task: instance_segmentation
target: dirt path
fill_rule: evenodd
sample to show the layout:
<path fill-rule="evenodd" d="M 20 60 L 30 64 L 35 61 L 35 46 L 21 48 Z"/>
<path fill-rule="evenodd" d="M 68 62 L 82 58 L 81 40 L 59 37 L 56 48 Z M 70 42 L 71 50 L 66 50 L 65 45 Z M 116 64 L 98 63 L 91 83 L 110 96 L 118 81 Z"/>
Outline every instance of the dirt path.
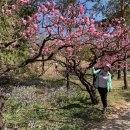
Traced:
<path fill-rule="evenodd" d="M 91 130 L 130 130 L 130 102 L 128 102 L 124 109 L 119 113 L 114 115 L 114 114 L 109 117 L 108 115 L 108 120 L 101 123 L 96 123 Z"/>

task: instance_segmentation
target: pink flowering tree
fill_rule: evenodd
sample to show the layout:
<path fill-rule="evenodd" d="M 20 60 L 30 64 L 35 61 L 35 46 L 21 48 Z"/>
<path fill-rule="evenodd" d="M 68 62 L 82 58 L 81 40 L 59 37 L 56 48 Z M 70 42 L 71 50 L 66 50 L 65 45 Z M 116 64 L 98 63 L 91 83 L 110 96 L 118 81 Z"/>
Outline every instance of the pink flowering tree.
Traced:
<path fill-rule="evenodd" d="M 129 28 L 123 26 L 124 19 L 120 18 L 113 21 L 109 26 L 103 27 L 99 23 L 95 23 L 94 19 L 87 17 L 83 5 L 72 4 L 68 5 L 67 9 L 62 12 L 60 8 L 56 8 L 56 4 L 53 2 L 35 2 L 35 0 L 15 0 L 15 2 L 3 4 L 1 4 L 1 12 L 0 14 L 3 25 L 2 27 L 4 31 L 0 35 L 2 36 L 0 45 L 1 61 L 8 55 L 15 60 L 15 64 L 7 61 L 6 64 L 2 63 L 1 64 L 0 74 L 4 74 L 4 73 L 18 68 L 23 67 L 31 63 L 38 62 L 44 62 L 50 60 L 55 60 L 71 70 L 75 72 L 76 75 L 85 87 L 90 96 L 92 103 L 96 104 L 98 101 L 95 92 L 95 88 L 88 78 L 87 75 L 92 67 L 97 64 L 97 65 L 102 67 L 105 62 L 109 62 L 114 66 L 119 59 L 119 55 L 122 65 L 126 64 L 125 59 L 129 57 L 130 48 L 129 45 L 129 34 L 128 36 Z M 21 10 L 28 11 L 25 7 L 30 7 L 30 6 L 36 10 L 32 13 L 28 13 L 24 17 L 24 11 L 21 15 Z M 84 66 L 82 66 L 83 55 L 81 55 L 84 50 L 87 55 L 86 58 L 87 59 Z M 67 61 L 59 59 L 55 59 L 54 56 L 57 54 L 64 56 Z M 19 62 L 16 61 L 21 58 Z M 44 55 L 44 59 L 42 58 Z"/>
<path fill-rule="evenodd" d="M 61 26 L 63 21 L 64 21 L 64 17 L 61 15 L 59 10 L 55 9 L 55 3 L 48 3 L 50 2 L 44 3 L 36 3 L 35 0 L 17 0 L 13 1 L 9 0 L 10 1 L 3 0 L 0 4 L 0 22 L 2 26 L 0 28 L 0 54 L 1 52 L 0 59 L 0 66 L 1 64 L 0 73 L 1 75 L 12 70 L 14 70 L 18 68 L 24 67 L 30 63 L 33 63 L 42 59 L 43 61 L 43 55 L 44 57 L 44 62 L 51 59 L 58 51 L 71 45 L 68 44 L 60 45 L 53 41 L 57 39 L 62 39 L 62 37 L 65 33 Z M 2 119 L 2 111 L 4 104 L 3 96 L 0 95 L 3 98 L 0 98 L 0 125 L 1 127 Z M 40 38 L 43 37 L 43 39 Z"/>
<path fill-rule="evenodd" d="M 123 26 L 123 18 L 113 20 L 113 21 L 109 26 L 103 27 L 99 23 L 95 23 L 94 19 L 87 17 L 85 13 L 85 10 L 82 4 L 78 5 L 79 4 L 70 4 L 65 11 L 61 11 L 61 8 L 56 8 L 56 4 L 53 2 L 37 2 L 34 0 L 17 0 L 12 4 L 6 4 L 2 5 L 1 10 L 1 18 L 4 18 L 3 22 L 9 25 L 11 29 L 6 28 L 5 30 L 12 37 L 10 38 L 3 34 L 3 36 L 0 47 L 0 50 L 3 55 L 2 59 L 5 55 L 4 54 L 20 53 L 26 57 L 21 59 L 19 63 L 15 62 L 15 64 L 7 64 L 2 66 L 0 72 L 1 74 L 17 68 L 23 67 L 31 63 L 50 60 L 56 54 L 62 50 L 66 53 L 67 58 L 72 65 L 70 66 L 76 73 L 78 77 L 84 77 L 88 70 L 96 64 L 101 64 L 100 61 L 104 61 L 101 59 L 105 59 L 105 61 L 115 62 L 116 57 L 124 54 L 129 52 L 128 45 L 129 47 L 129 39 L 128 35 L 129 29 Z M 83 57 L 79 54 L 86 46 L 90 52 L 88 56 L 88 63 L 85 68 L 83 73 L 81 67 L 79 60 Z M 29 15 L 22 15 L 19 16 L 20 10 L 26 7 L 31 7 L 35 9 L 34 13 L 26 13 Z M 5 22 L 4 21 L 6 17 L 10 20 Z M 91 86 L 91 84 L 86 81 L 85 82 Z M 17 57 L 14 57 L 14 60 L 17 60 Z M 91 98 L 93 96 L 90 91 Z M 111 60 L 108 59 L 110 55 Z M 23 52 L 26 50 L 25 55 Z M 43 36 L 43 39 L 39 38 Z M 88 92 L 90 90 L 87 88 Z M 41 57 L 44 56 L 44 59 Z"/>
<path fill-rule="evenodd" d="M 60 47 L 55 44 L 51 42 L 55 39 L 59 39 L 60 35 L 58 31 L 56 31 L 60 28 L 57 24 L 63 20 L 59 19 L 58 21 L 59 10 L 55 9 L 55 3 L 43 2 L 45 3 L 39 3 L 34 0 L 16 0 L 15 2 L 7 1 L 9 2 L 3 1 L 1 4 L 1 21 L 3 26 L 1 26 L 2 30 L 1 35 L 2 37 L 0 43 L 0 50 L 2 54 L 1 59 L 2 63 L 3 62 L 0 72 L 2 74 L 11 70 L 13 70 L 17 68 L 26 66 L 27 64 L 32 63 L 43 56 L 46 56 L 44 60 L 48 60 L 59 50 L 69 45 L 67 45 Z M 8 55 L 11 59 L 12 62 L 13 60 L 15 64 L 10 63 L 9 61 L 5 60 Z M 53 27 L 53 30 L 51 30 L 51 27 Z M 40 38 L 42 35 L 43 39 Z M 18 62 L 16 61 L 21 60 Z M 52 19 L 53 21 L 50 20 Z"/>
<path fill-rule="evenodd" d="M 55 60 L 63 65 L 63 66 L 68 67 L 75 72 L 81 82 L 85 87 L 89 94 L 90 94 L 91 100 L 93 103 L 97 103 L 97 98 L 95 92 L 95 88 L 89 79 L 88 75 L 91 68 L 96 65 L 99 69 L 100 68 L 104 66 L 104 64 L 108 63 L 112 64 L 112 69 L 117 69 L 118 67 L 118 62 L 120 61 L 121 68 L 122 68 L 127 64 L 126 61 L 127 58 L 130 57 L 129 52 L 130 54 L 130 49 L 129 36 L 128 32 L 130 31 L 130 27 L 126 28 L 124 25 L 124 19 L 122 18 L 113 20 L 111 23 L 107 24 L 107 26 L 103 26 L 102 23 L 95 23 L 94 20 L 89 18 L 85 16 L 79 19 L 81 20 L 77 19 L 77 22 L 80 22 L 79 26 L 77 25 L 75 29 L 70 33 L 69 37 L 73 36 L 73 40 L 69 41 L 73 47 L 69 47 L 66 49 L 66 53 L 61 51 L 57 53 L 69 61 L 65 62 L 64 58 L 63 60 L 59 59 L 53 59 Z M 81 61 L 88 61 L 83 65 Z M 81 7 L 81 10 L 83 10 L 83 7 Z"/>

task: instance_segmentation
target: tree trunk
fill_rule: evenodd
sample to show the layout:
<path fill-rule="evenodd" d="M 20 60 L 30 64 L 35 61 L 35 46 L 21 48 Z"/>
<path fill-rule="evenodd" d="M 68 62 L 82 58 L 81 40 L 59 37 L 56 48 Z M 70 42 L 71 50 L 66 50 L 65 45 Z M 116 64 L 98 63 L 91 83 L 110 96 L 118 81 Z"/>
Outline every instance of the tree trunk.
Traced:
<path fill-rule="evenodd" d="M 6 122 L 6 120 L 3 124 L 3 130 L 8 130 L 7 126 L 8 126 Z"/>
<path fill-rule="evenodd" d="M 93 86 L 90 88 L 88 84 L 87 84 L 85 79 L 83 77 L 82 79 L 80 78 L 81 83 L 86 87 L 86 89 L 88 92 L 89 93 L 92 104 L 98 104 L 99 100 L 98 102 L 98 97 L 96 95 L 96 88 Z"/>
<path fill-rule="evenodd" d="M 0 91 L 0 130 L 2 130 L 4 126 L 3 115 L 3 109 L 5 101 L 4 98 L 4 93 L 3 95 L 2 91 Z"/>
<path fill-rule="evenodd" d="M 120 17 L 122 17 L 123 19 L 124 15 L 124 0 L 120 0 L 120 15 L 119 13 Z M 120 62 L 118 62 L 118 66 L 117 79 L 120 80 L 121 78 L 121 73 L 120 66 Z M 120 49 L 119 43 L 118 45 L 118 49 Z M 120 59 L 119 55 L 118 58 L 119 59 Z M 119 42 L 120 42 L 120 41 L 119 40 Z"/>
<path fill-rule="evenodd" d="M 90 96 L 90 97 L 92 104 L 98 104 L 99 102 L 98 97 L 96 95 L 96 87 L 94 85 L 90 86 L 86 80 L 82 75 L 83 74 L 78 74 L 77 72 L 77 75 L 80 81 L 85 87 Z"/>
<path fill-rule="evenodd" d="M 66 88 L 67 86 L 67 91 L 69 91 L 70 87 L 70 73 L 67 69 L 66 79 L 67 77 L 67 81 Z"/>
<path fill-rule="evenodd" d="M 42 54 L 42 61 L 43 59 L 42 66 L 42 74 L 44 74 L 45 69 L 44 56 Z"/>
<path fill-rule="evenodd" d="M 124 83 L 124 89 L 127 89 L 128 87 L 127 72 L 127 67 L 125 66 L 123 70 L 124 77 L 123 75 Z"/>
<path fill-rule="evenodd" d="M 124 89 L 127 89 L 128 88 L 128 81 L 127 81 L 127 53 L 125 52 L 124 60 L 125 59 L 125 65 L 123 69 L 123 74 L 124 74 L 123 79 L 124 79 Z M 124 50 L 125 51 L 125 50 Z"/>
<path fill-rule="evenodd" d="M 117 75 L 117 79 L 120 80 L 121 78 L 121 70 L 118 70 Z M 119 68 L 118 67 L 118 69 L 119 69 Z"/>
<path fill-rule="evenodd" d="M 120 80 L 121 78 L 121 73 L 120 66 L 120 62 L 118 62 L 118 67 L 117 65 L 118 69 L 117 74 L 117 79 Z M 120 58 L 118 55 L 118 60 Z"/>
<path fill-rule="evenodd" d="M 66 75 L 67 83 L 66 86 L 68 92 L 70 88 L 70 68 L 67 66 L 66 69 Z M 67 58 L 66 61 L 67 65 L 68 64 L 69 62 Z"/>

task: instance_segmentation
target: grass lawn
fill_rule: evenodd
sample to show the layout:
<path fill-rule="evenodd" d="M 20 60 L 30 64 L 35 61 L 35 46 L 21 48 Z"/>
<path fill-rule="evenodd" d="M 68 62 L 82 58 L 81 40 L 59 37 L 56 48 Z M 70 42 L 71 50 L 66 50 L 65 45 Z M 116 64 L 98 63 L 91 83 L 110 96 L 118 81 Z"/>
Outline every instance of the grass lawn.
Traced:
<path fill-rule="evenodd" d="M 45 76 L 40 78 L 30 78 L 22 80 L 13 80 L 9 83 L 10 93 L 7 92 L 4 116 L 10 129 L 18 126 L 22 130 L 41 130 L 39 129 L 46 130 L 84 130 L 84 128 L 90 127 L 94 122 L 98 122 L 103 120 L 107 120 L 106 116 L 102 115 L 101 111 L 102 105 L 101 107 L 101 102 L 97 105 L 92 105 L 89 97 L 86 91 L 81 91 L 79 87 L 73 84 L 71 86 L 70 92 L 66 93 L 65 81 L 60 77 L 53 77 L 55 76 L 49 77 Z M 130 89 L 126 90 L 122 90 L 123 81 L 117 81 L 115 78 L 113 81 L 113 89 L 108 95 L 108 99 L 109 109 L 108 114 L 115 113 L 119 109 L 123 108 L 128 100 L 130 100 Z M 79 81 L 75 78 L 73 78 L 73 82 L 75 82 L 81 85 Z M 17 82 L 17 84 L 14 83 Z"/>

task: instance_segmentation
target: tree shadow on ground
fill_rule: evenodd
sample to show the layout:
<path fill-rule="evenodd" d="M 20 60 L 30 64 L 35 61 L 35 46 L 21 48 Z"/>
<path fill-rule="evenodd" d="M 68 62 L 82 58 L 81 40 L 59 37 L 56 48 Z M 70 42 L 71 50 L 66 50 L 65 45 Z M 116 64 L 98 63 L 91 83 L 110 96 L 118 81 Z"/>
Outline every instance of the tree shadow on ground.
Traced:
<path fill-rule="evenodd" d="M 64 106 L 60 109 L 65 109 L 69 110 L 75 108 L 82 108 L 83 106 L 79 104 L 70 104 L 66 106 Z"/>
<path fill-rule="evenodd" d="M 14 87 L 24 86 L 29 87 L 34 86 L 41 89 L 48 88 L 48 89 L 51 88 L 57 88 L 63 86 L 65 83 L 66 82 L 62 79 L 43 79 L 39 77 L 35 77 L 31 78 L 33 77 L 24 78 L 20 79 L 21 78 L 4 77 L 0 77 L 0 88 L 2 88 L 7 91 L 11 91 L 13 88 Z"/>
<path fill-rule="evenodd" d="M 84 104 L 72 103 L 73 104 L 69 104 L 63 107 L 59 110 L 58 110 L 61 117 L 60 119 L 56 120 L 55 119 L 51 119 L 52 122 L 55 123 L 57 122 L 60 123 L 60 121 L 64 119 L 64 118 L 66 119 L 63 123 L 64 125 L 62 126 L 64 127 L 59 130 L 67 130 L 71 129 L 72 126 L 73 130 L 83 130 L 87 127 L 86 126 L 90 127 L 90 124 L 93 122 L 101 122 L 101 121 L 106 119 L 98 108 L 93 106 L 94 105 L 87 104 L 89 105 Z M 64 117 L 63 119 L 61 118 L 63 117 Z"/>
<path fill-rule="evenodd" d="M 80 111 L 75 112 L 72 117 L 75 118 L 79 118 L 83 120 L 84 120 L 84 122 L 88 123 L 88 121 L 96 121 L 96 122 L 100 121 L 104 118 L 102 114 L 101 115 L 101 110 L 97 108 L 92 105 L 88 104 L 88 106 L 84 107 L 84 109 Z"/>
<path fill-rule="evenodd" d="M 119 93 L 124 97 L 126 101 L 130 101 L 130 90 L 124 90 L 124 92 Z"/>
<path fill-rule="evenodd" d="M 108 119 L 107 121 L 99 122 L 98 122 L 94 124 L 89 126 L 89 128 L 87 124 L 84 130 L 130 130 L 130 111 L 127 110 L 126 112 L 122 113 L 120 113 L 120 115 L 112 119 Z"/>
<path fill-rule="evenodd" d="M 79 102 L 81 101 L 77 102 L 76 100 L 76 103 L 71 103 L 62 107 L 63 108 L 59 108 L 66 112 L 67 113 L 69 109 L 69 114 L 65 114 L 63 113 L 66 118 L 67 116 L 68 120 L 72 120 L 71 121 L 70 123 L 74 124 L 76 123 L 72 121 L 78 120 L 82 120 L 83 123 L 84 121 L 84 123 L 89 125 L 90 122 L 94 121 L 99 122 L 106 119 L 106 118 L 101 112 L 100 108 L 99 108 L 91 103 L 89 98 L 85 101 L 87 102 Z M 84 124 L 79 124 L 79 127 L 82 126 L 83 129 L 85 127 L 81 125 L 83 125 Z"/>

